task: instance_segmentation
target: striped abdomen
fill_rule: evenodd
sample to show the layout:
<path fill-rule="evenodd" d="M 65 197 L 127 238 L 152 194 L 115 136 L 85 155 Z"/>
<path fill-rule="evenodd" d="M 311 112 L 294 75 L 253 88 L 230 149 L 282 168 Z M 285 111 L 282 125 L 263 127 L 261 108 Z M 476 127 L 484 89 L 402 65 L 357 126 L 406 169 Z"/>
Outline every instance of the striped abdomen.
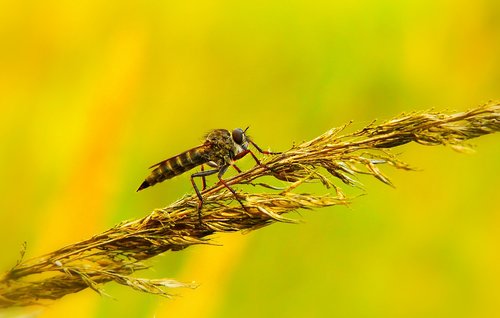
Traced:
<path fill-rule="evenodd" d="M 191 169 L 208 161 L 204 155 L 203 157 L 204 152 L 208 150 L 206 147 L 201 146 L 196 148 L 191 149 L 176 156 L 163 161 L 150 167 L 154 169 L 141 185 L 137 191 L 141 190 L 173 177 L 181 174 Z"/>

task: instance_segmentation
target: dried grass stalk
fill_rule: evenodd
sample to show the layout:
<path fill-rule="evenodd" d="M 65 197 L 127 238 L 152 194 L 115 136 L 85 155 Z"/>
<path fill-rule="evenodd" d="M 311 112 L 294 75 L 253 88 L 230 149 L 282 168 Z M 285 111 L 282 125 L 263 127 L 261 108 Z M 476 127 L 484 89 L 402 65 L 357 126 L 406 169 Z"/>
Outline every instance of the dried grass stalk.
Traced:
<path fill-rule="evenodd" d="M 349 200 L 332 180 L 338 179 L 348 186 L 359 186 L 357 176 L 361 174 L 370 175 L 391 186 L 390 180 L 380 171 L 379 166 L 387 164 L 399 169 L 411 170 L 407 164 L 399 160 L 387 150 L 413 141 L 423 145 L 449 145 L 460 152 L 468 149 L 464 142 L 469 139 L 500 131 L 500 105 L 494 101 L 466 112 L 451 114 L 432 112 L 418 112 L 401 116 L 377 125 L 373 123 L 363 129 L 353 133 L 340 135 L 349 124 L 329 131 L 314 139 L 294 147 L 280 155 L 267 157 L 262 164 L 226 180 L 229 185 L 246 184 L 259 185 L 274 189 L 270 192 L 254 193 L 239 191 L 237 195 L 247 208 L 247 212 L 233 202 L 234 198 L 222 185 L 218 184 L 202 192 L 205 200 L 202 213 L 202 225 L 198 219 L 196 195 L 185 196 L 167 207 L 155 210 L 144 218 L 124 222 L 87 240 L 70 245 L 43 256 L 20 262 L 0 277 L 0 307 L 21 306 L 43 303 L 89 287 L 100 293 L 102 284 L 111 280 L 141 291 L 169 297 L 168 289 L 175 287 L 196 287 L 193 283 L 181 283 L 168 279 L 149 280 L 131 276 L 135 271 L 145 269 L 143 261 L 166 251 L 178 251 L 191 245 L 210 243 L 210 235 L 216 232 L 248 231 L 277 222 L 296 222 L 282 215 L 291 211 L 348 204 Z M 324 195 L 312 194 L 300 194 L 295 191 L 303 182 L 320 181 L 325 187 L 335 189 L 334 193 Z M 286 182 L 288 188 L 282 189 L 255 180 L 265 176 L 270 176 L 268 183 L 275 178 Z"/>

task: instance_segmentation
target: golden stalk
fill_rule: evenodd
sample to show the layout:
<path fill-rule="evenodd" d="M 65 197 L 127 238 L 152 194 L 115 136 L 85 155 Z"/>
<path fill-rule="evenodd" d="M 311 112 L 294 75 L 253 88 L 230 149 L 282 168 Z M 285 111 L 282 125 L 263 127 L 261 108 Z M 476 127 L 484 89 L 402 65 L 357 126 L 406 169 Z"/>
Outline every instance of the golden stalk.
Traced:
<path fill-rule="evenodd" d="M 412 141 L 424 145 L 449 145 L 460 152 L 468 149 L 464 142 L 469 139 L 500 131 L 500 103 L 490 102 L 482 106 L 465 112 L 450 114 L 431 112 L 418 112 L 401 116 L 377 125 L 373 123 L 354 133 L 340 135 L 349 124 L 333 129 L 314 139 L 294 147 L 278 155 L 268 157 L 255 167 L 226 180 L 228 185 L 245 184 L 259 185 L 273 189 L 273 192 L 253 193 L 238 191 L 238 198 L 244 203 L 246 210 L 233 202 L 235 197 L 220 183 L 203 191 L 204 203 L 200 222 L 197 209 L 198 200 L 195 195 L 186 196 L 164 208 L 157 209 L 141 219 L 123 222 L 106 231 L 91 238 L 62 248 L 51 253 L 25 261 L 21 260 L 11 269 L 0 276 L 0 307 L 21 306 L 43 303 L 89 287 L 101 293 L 100 284 L 112 281 L 146 292 L 169 297 L 168 289 L 176 287 L 196 287 L 193 283 L 182 283 L 169 279 L 144 279 L 131 276 L 135 271 L 148 268 L 141 262 L 166 251 L 177 251 L 194 244 L 210 244 L 210 235 L 219 232 L 248 231 L 277 222 L 296 222 L 282 215 L 295 210 L 348 204 L 350 200 L 332 180 L 337 179 L 350 186 L 359 186 L 358 174 L 368 174 L 391 186 L 390 180 L 380 171 L 379 166 L 387 164 L 399 169 L 411 170 L 409 166 L 390 153 L 389 149 Z M 334 188 L 335 194 L 300 194 L 295 191 L 303 182 L 319 181 L 327 188 Z M 265 176 L 284 181 L 289 185 L 283 190 L 268 184 L 254 181 Z"/>

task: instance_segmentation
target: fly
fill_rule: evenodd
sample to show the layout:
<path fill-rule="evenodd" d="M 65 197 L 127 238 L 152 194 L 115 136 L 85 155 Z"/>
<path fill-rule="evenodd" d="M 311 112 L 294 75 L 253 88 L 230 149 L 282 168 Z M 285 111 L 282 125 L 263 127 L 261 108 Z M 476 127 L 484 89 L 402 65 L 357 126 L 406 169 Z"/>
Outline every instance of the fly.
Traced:
<path fill-rule="evenodd" d="M 137 191 L 142 190 L 188 171 L 200 165 L 206 164 L 214 169 L 204 171 L 202 165 L 202 170 L 191 175 L 191 182 L 194 189 L 199 200 L 198 209 L 199 217 L 201 221 L 201 208 L 203 204 L 203 198 L 194 180 L 197 177 L 202 177 L 203 191 L 206 187 L 205 177 L 216 173 L 220 182 L 231 192 L 242 207 L 246 210 L 245 206 L 237 196 L 236 191 L 229 186 L 222 178 L 227 169 L 232 165 L 240 174 L 241 170 L 233 163 L 237 160 L 250 153 L 259 166 L 261 163 L 252 151 L 248 148 L 249 144 L 253 145 L 261 154 L 280 154 L 263 150 L 246 135 L 248 127 L 244 130 L 239 128 L 233 130 L 231 134 L 227 129 L 215 129 L 210 131 L 205 138 L 205 142 L 201 145 L 188 150 L 180 154 L 160 162 L 150 167 L 152 170 L 140 186 Z"/>

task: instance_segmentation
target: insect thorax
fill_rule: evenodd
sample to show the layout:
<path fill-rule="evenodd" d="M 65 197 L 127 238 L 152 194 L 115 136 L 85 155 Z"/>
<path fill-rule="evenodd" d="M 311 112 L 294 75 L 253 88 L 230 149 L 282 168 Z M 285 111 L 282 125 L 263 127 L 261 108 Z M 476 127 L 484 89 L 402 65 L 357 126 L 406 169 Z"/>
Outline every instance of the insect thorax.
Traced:
<path fill-rule="evenodd" d="M 216 163 L 220 166 L 230 163 L 236 152 L 236 148 L 231 136 L 230 132 L 224 129 L 217 129 L 209 132 L 206 139 L 209 144 L 211 149 L 206 154 L 208 160 Z"/>

